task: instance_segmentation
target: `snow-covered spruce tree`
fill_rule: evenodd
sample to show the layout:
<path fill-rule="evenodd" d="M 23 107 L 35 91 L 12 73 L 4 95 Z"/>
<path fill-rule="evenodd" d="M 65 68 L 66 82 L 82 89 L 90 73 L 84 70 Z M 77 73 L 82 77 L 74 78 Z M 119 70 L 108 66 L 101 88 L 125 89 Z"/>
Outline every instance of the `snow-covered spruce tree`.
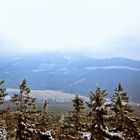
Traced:
<path fill-rule="evenodd" d="M 19 93 L 18 95 L 14 95 L 11 99 L 12 102 L 17 105 L 17 111 L 15 113 L 15 119 L 17 120 L 16 133 L 16 140 L 27 140 L 31 138 L 29 137 L 31 137 L 33 133 L 35 128 L 34 128 L 36 121 L 36 115 L 37 113 L 35 103 L 35 98 L 30 97 L 30 90 L 27 85 L 26 80 L 23 80 L 19 87 L 20 89 Z"/>
<path fill-rule="evenodd" d="M 49 113 L 48 107 L 48 103 L 46 99 L 43 107 L 41 111 L 40 110 L 40 115 L 39 115 L 36 127 L 38 131 L 45 132 L 51 130 L 53 125 L 53 115 L 50 111 Z"/>
<path fill-rule="evenodd" d="M 82 98 L 80 98 L 77 94 L 74 100 L 72 100 L 73 104 L 74 111 L 73 109 L 72 113 L 72 117 L 74 125 L 74 128 L 76 132 L 81 131 L 85 131 L 83 130 L 85 127 L 85 123 L 86 125 L 85 118 L 84 107 L 85 109 L 84 104 L 84 102 Z"/>
<path fill-rule="evenodd" d="M 105 123 L 105 121 L 108 116 L 107 110 L 108 104 L 105 103 L 105 99 L 106 95 L 107 95 L 106 90 L 103 90 L 99 88 L 98 88 L 93 92 L 91 91 L 89 103 L 88 101 L 87 104 L 90 109 L 90 111 L 88 115 L 87 115 L 90 119 L 90 123 L 88 124 L 88 128 L 91 134 L 91 138 L 89 139 L 94 140 L 107 140 L 105 139 L 112 140 L 122 140 L 123 138 L 119 135 L 115 133 L 111 133 L 108 129 Z"/>
<path fill-rule="evenodd" d="M 118 87 L 115 90 L 115 94 L 113 95 L 111 99 L 112 103 L 112 111 L 115 112 L 115 120 L 114 118 L 115 122 L 114 121 L 116 129 L 117 130 L 123 132 L 124 136 L 126 140 L 129 139 L 133 139 L 140 138 L 140 133 L 139 135 L 138 129 L 136 125 L 136 121 L 137 121 L 136 119 L 131 117 L 132 111 L 133 111 L 130 105 L 129 104 L 129 98 L 127 94 L 123 89 L 120 83 L 119 83 Z"/>
<path fill-rule="evenodd" d="M 103 115 L 106 115 L 106 111 L 105 100 L 106 94 L 107 96 L 106 90 L 102 90 L 99 88 L 98 87 L 95 91 L 95 92 L 90 91 L 92 92 L 91 93 L 89 99 L 90 99 L 88 103 L 87 101 L 87 104 L 90 109 L 90 111 L 88 115 L 89 116 L 91 121 L 89 125 L 89 130 L 91 133 L 91 140 L 105 140 L 105 138 L 104 138 L 102 129 L 106 129 L 106 127 L 104 123 L 104 120 Z"/>
<path fill-rule="evenodd" d="M 15 133 L 14 131 L 15 127 L 15 123 L 14 114 L 12 110 L 11 110 L 9 106 L 7 108 L 7 103 L 5 108 L 5 105 L 3 105 L 6 101 L 4 99 L 8 94 L 6 93 L 6 89 L 2 87 L 1 87 L 0 88 L 0 105 L 4 106 L 2 108 L 1 110 L 0 108 L 0 119 L 1 125 L 4 129 L 5 133 L 6 131 L 6 136 L 5 136 L 6 138 L 11 140 L 15 137 Z M 1 85 L 4 84 L 4 81 L 0 81 L 0 86 L 3 86 Z M 1 127 L 0 129 L 2 129 Z"/>
<path fill-rule="evenodd" d="M 0 135 L 1 138 L 4 139 L 4 137 L 8 137 L 6 135 L 5 127 L 6 129 L 5 118 L 4 120 L 7 111 L 8 110 L 3 107 L 4 108 L 0 109 L 0 129 L 2 133 Z M 3 105 L 5 96 L 7 95 L 6 90 L 6 89 L 2 87 L 2 85 L 4 82 L 5 81 L 0 81 L 0 105 Z"/>
<path fill-rule="evenodd" d="M 126 126 L 124 130 L 124 136 L 126 140 L 135 140 L 133 139 L 137 140 L 140 140 L 140 131 L 137 124 L 138 123 L 138 119 L 128 116 L 125 116 L 125 122 Z"/>
<path fill-rule="evenodd" d="M 16 125 L 15 126 L 16 122 L 15 118 L 14 113 L 10 108 L 11 107 L 7 107 L 5 113 L 3 115 L 3 119 L 5 123 L 5 128 L 7 136 L 7 138 L 8 140 L 12 140 L 15 139 L 15 130 L 14 132 Z"/>
<path fill-rule="evenodd" d="M 7 95 L 6 90 L 5 88 L 1 87 L 0 88 L 0 104 L 3 104 L 5 96 Z M 4 81 L 0 81 L 0 86 L 3 86 L 1 85 L 5 82 Z"/>
<path fill-rule="evenodd" d="M 132 110 L 129 104 L 128 103 L 129 97 L 128 97 L 126 92 L 124 91 L 123 90 L 123 89 L 120 83 L 119 84 L 118 86 L 115 90 L 115 94 L 111 97 L 112 105 L 112 111 L 116 112 L 115 113 L 115 115 L 116 123 L 119 129 L 121 130 L 123 129 L 125 124 L 124 120 L 125 116 L 131 113 L 132 111 Z"/>
<path fill-rule="evenodd" d="M 55 124 L 53 126 L 53 130 L 52 128 L 53 134 L 52 132 L 53 137 L 57 140 L 58 139 L 59 140 L 61 137 L 61 132 L 60 127 L 61 129 L 62 124 L 64 121 L 64 114 L 59 114 L 59 120 L 56 121 L 55 119 Z"/>
<path fill-rule="evenodd" d="M 1 132 L 0 134 L 1 138 L 5 139 L 9 139 L 12 140 L 13 136 L 14 138 L 14 133 L 13 131 L 15 127 L 15 124 L 13 112 L 11 111 L 9 107 L 7 107 L 6 103 L 5 105 L 6 101 L 3 99 L 7 96 L 5 95 L 9 95 L 6 93 L 6 90 L 7 89 L 3 88 L 2 84 L 4 84 L 4 81 L 0 81 L 0 87 L 1 85 L 0 90 L 0 105 L 2 106 L 0 110 L 0 125 L 1 123 L 0 128 Z"/>
<path fill-rule="evenodd" d="M 72 100 L 73 104 L 73 108 L 74 108 L 72 112 L 71 110 L 68 114 L 68 116 L 64 118 L 64 120 L 63 124 L 61 128 L 61 134 L 60 139 L 71 140 L 79 140 L 83 139 L 81 137 L 81 132 L 85 131 L 86 120 L 84 110 L 84 102 L 82 98 L 81 98 L 77 95 L 76 95 L 74 100 Z"/>

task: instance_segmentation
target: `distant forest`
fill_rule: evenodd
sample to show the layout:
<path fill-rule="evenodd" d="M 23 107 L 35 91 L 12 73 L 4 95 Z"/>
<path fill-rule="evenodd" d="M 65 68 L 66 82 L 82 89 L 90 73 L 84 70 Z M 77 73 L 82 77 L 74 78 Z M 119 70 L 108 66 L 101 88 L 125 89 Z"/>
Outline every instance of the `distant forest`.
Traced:
<path fill-rule="evenodd" d="M 90 91 L 89 98 L 88 102 L 77 95 L 75 97 L 72 101 L 72 107 L 70 111 L 64 109 L 69 103 L 61 103 L 62 108 L 58 105 L 55 106 L 55 111 L 51 112 L 50 109 L 48 100 L 44 99 L 45 101 L 43 106 L 39 108 L 36 101 L 37 99 L 30 96 L 30 89 L 27 84 L 26 80 L 23 80 L 19 86 L 19 93 L 12 96 L 10 100 L 5 100 L 5 98 L 8 94 L 3 86 L 5 81 L 0 81 L 0 139 L 3 140 L 140 140 L 140 120 L 138 116 L 134 115 L 133 108 L 129 102 L 129 97 L 120 84 L 117 86 L 114 93 L 110 99 L 110 103 L 106 101 L 107 92 L 99 87 L 97 87 L 94 91 Z"/>

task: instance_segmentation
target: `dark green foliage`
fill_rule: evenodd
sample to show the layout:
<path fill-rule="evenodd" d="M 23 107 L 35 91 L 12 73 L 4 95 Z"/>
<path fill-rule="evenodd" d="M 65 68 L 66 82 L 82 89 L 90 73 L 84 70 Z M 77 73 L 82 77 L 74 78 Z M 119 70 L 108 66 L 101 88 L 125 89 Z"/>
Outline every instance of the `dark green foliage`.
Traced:
<path fill-rule="evenodd" d="M 91 133 L 91 140 L 104 140 L 104 138 L 103 133 L 101 128 L 106 129 L 104 122 L 104 120 L 103 116 L 107 114 L 106 110 L 105 99 L 105 98 L 107 94 L 106 95 L 106 90 L 102 90 L 99 88 L 97 88 L 94 93 L 91 91 L 90 97 L 88 98 L 90 98 L 89 102 L 87 102 L 88 107 L 90 108 L 90 113 L 89 111 L 88 117 L 90 117 L 90 120 L 89 129 Z"/>
<path fill-rule="evenodd" d="M 138 120 L 134 118 L 131 117 L 132 113 L 133 110 L 129 104 L 129 97 L 128 97 L 126 92 L 123 89 L 120 83 L 117 88 L 115 90 L 115 95 L 113 95 L 111 99 L 112 103 L 112 108 L 111 108 L 112 110 L 115 114 L 114 122 L 115 124 L 116 130 L 123 132 L 123 134 L 125 138 L 125 139 L 129 138 L 133 139 L 137 137 L 139 137 L 140 139 L 140 136 L 137 128 L 137 124 Z"/>
<path fill-rule="evenodd" d="M 36 136 L 36 134 L 41 134 L 41 132 L 50 131 L 52 134 L 55 140 L 86 140 L 86 138 L 82 137 L 83 132 L 90 132 L 91 136 L 90 140 L 140 140 L 140 122 L 138 118 L 132 117 L 132 109 L 129 103 L 129 99 L 127 94 L 119 83 L 118 87 L 115 90 L 115 94 L 111 98 L 111 103 L 107 104 L 105 101 L 106 95 L 107 95 L 106 90 L 102 90 L 101 88 L 97 88 L 94 92 L 92 90 L 88 100 L 90 101 L 86 102 L 88 109 L 86 112 L 85 110 L 85 103 L 82 98 L 77 95 L 75 97 L 72 101 L 72 103 L 49 104 L 47 100 L 45 100 L 44 105 L 37 109 L 36 106 L 36 99 L 30 96 L 30 90 L 27 84 L 25 79 L 19 86 L 19 93 L 14 95 L 11 99 L 12 102 L 16 107 L 15 111 L 11 109 L 11 106 L 8 102 L 9 107 L 1 108 L 0 117 L 0 128 L 3 128 L 7 134 L 6 138 L 10 140 L 30 140 L 33 135 Z M 4 99 L 6 95 L 6 88 L 0 88 L 0 100 L 1 106 L 6 103 Z M 53 115 L 50 111 L 50 107 L 54 111 L 55 117 Z M 5 81 L 1 81 L 0 84 L 1 86 Z M 67 109 L 73 111 L 66 112 Z"/>
<path fill-rule="evenodd" d="M 123 121 L 124 114 L 125 115 L 127 115 L 132 112 L 132 110 L 129 104 L 128 105 L 129 97 L 128 98 L 127 94 L 125 91 L 124 92 L 122 87 L 120 83 L 117 88 L 115 90 L 115 95 L 113 95 L 111 99 L 112 103 L 112 109 L 116 114 L 117 119 L 118 117 Z"/>
<path fill-rule="evenodd" d="M 72 113 L 72 119 L 73 117 L 72 121 L 74 124 L 74 128 L 75 126 L 76 131 L 83 131 L 84 127 L 84 125 L 86 122 L 85 123 L 86 119 L 85 121 L 84 107 L 84 102 L 82 98 L 80 98 L 77 94 L 75 98 L 72 102 L 73 102 L 73 106 L 74 110 L 70 113 Z"/>
<path fill-rule="evenodd" d="M 52 113 L 48 111 L 48 103 L 46 99 L 43 107 L 39 114 L 38 119 L 36 126 L 37 131 L 40 131 L 45 132 L 49 130 L 51 130 L 53 125 L 52 126 L 53 122 L 53 114 Z"/>
<path fill-rule="evenodd" d="M 120 124 L 120 129 L 123 129 L 124 125 L 124 122 L 125 116 L 129 115 L 132 111 L 132 110 L 129 104 L 128 103 L 129 98 L 128 97 L 126 92 L 122 90 L 124 89 L 122 87 L 120 83 L 116 89 L 115 88 L 115 93 L 112 97 L 111 99 L 112 103 L 112 108 L 111 108 L 113 112 L 115 112 L 116 123 L 117 125 Z"/>
<path fill-rule="evenodd" d="M 81 98 L 77 95 L 76 95 L 74 100 L 72 100 L 73 104 L 73 111 L 70 111 L 67 117 L 65 117 L 62 123 L 62 125 L 60 129 L 61 133 L 60 131 L 61 134 L 60 135 L 61 139 L 75 139 L 79 138 L 80 140 L 80 133 L 78 132 L 85 131 L 86 121 L 84 110 L 84 102 L 82 98 Z"/>
<path fill-rule="evenodd" d="M 34 129 L 34 125 L 36 122 L 36 112 L 37 114 L 35 103 L 35 98 L 30 97 L 30 90 L 27 85 L 26 82 L 26 80 L 23 80 L 20 86 L 19 85 L 20 90 L 18 95 L 13 95 L 15 96 L 11 98 L 11 100 L 12 102 L 17 105 L 17 112 L 16 110 L 15 115 L 17 122 L 17 127 L 16 136 L 16 140 L 25 140 L 29 139 L 32 135 L 32 132 L 33 134 L 35 127 Z"/>

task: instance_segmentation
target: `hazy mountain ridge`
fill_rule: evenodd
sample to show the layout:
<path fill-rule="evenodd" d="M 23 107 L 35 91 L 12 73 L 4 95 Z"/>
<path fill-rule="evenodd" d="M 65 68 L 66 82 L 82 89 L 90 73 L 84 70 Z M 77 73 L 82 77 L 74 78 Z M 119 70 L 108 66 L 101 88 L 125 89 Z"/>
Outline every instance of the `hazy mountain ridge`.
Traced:
<path fill-rule="evenodd" d="M 81 55 L 71 54 L 48 53 L 48 54 L 33 55 L 29 56 L 24 56 L 16 58 L 13 57 L 12 59 L 7 58 L 0 62 L 0 79 L 4 79 L 6 83 L 6 87 L 11 88 L 18 88 L 19 83 L 25 78 L 27 81 L 31 89 L 40 89 L 47 90 L 45 89 L 57 90 L 61 90 L 65 92 L 76 93 L 86 96 L 88 96 L 90 90 L 95 89 L 96 86 L 99 86 L 103 88 L 108 89 L 108 93 L 111 94 L 114 90 L 118 83 L 121 82 L 123 86 L 129 94 L 131 99 L 135 99 L 135 100 L 139 101 L 140 97 L 139 93 L 140 91 L 140 61 L 133 60 L 124 58 L 115 58 L 97 59 Z"/>

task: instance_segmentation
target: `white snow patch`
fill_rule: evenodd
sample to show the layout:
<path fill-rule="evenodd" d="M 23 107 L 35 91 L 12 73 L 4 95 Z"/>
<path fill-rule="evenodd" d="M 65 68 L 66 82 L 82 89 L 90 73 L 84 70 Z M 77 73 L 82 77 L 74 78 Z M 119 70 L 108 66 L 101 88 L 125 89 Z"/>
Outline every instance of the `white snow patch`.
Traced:
<path fill-rule="evenodd" d="M 76 57 L 68 56 L 64 56 L 62 57 L 68 61 L 77 60 L 77 58 Z"/>
<path fill-rule="evenodd" d="M 71 84 L 70 87 L 71 87 L 80 83 L 86 80 L 86 78 L 82 78 L 84 79 L 81 79 Z"/>
<path fill-rule="evenodd" d="M 8 101 L 12 98 L 8 95 L 6 96 L 5 96 L 4 100 Z"/>
<path fill-rule="evenodd" d="M 38 68 L 32 71 L 35 72 L 42 72 L 47 70 L 47 69 L 52 67 L 56 65 L 52 63 L 43 63 L 41 64 L 40 64 Z"/>
<path fill-rule="evenodd" d="M 82 136 L 81 138 L 88 140 L 90 140 L 91 136 L 91 133 L 89 132 L 80 132 Z"/>
<path fill-rule="evenodd" d="M 127 66 L 104 66 L 102 67 L 86 67 L 86 70 L 95 70 L 102 69 L 106 70 L 111 69 L 116 69 L 121 70 L 121 69 L 135 71 L 140 71 L 140 68 L 133 67 Z"/>

